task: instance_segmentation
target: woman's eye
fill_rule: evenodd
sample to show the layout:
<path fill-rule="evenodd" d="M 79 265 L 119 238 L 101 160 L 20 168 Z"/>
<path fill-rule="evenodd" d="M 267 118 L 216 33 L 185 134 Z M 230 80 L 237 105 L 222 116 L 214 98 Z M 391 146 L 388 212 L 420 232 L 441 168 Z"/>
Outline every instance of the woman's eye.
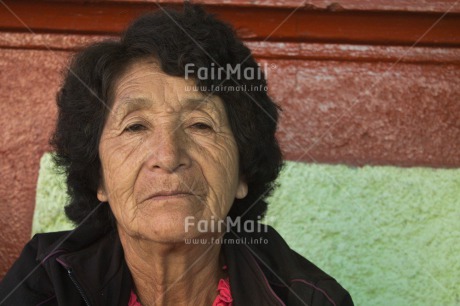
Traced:
<path fill-rule="evenodd" d="M 199 130 L 210 130 L 212 129 L 211 126 L 205 123 L 198 122 L 198 123 L 193 124 L 192 127 Z"/>
<path fill-rule="evenodd" d="M 128 126 L 127 126 L 124 131 L 129 132 L 137 132 L 145 130 L 147 128 L 144 125 L 140 124 L 133 124 Z"/>

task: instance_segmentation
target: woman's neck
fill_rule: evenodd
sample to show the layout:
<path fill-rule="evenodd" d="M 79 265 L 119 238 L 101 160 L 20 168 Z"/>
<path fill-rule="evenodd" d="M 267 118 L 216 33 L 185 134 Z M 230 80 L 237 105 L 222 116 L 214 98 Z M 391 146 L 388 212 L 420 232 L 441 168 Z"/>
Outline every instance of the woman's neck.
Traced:
<path fill-rule="evenodd" d="M 154 305 L 211 305 L 217 294 L 216 290 L 219 279 L 225 276 L 221 268 L 223 263 L 220 259 L 220 244 L 187 244 L 183 243 L 177 244 L 158 243 L 128 236 L 123 230 L 118 230 L 123 247 L 126 261 L 132 275 L 138 297 L 143 306 Z"/>

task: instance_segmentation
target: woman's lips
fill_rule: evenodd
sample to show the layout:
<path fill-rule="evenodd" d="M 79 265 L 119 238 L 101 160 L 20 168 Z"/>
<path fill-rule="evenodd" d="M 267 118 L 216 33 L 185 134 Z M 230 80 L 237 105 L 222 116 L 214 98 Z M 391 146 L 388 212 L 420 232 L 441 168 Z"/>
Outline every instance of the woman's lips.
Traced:
<path fill-rule="evenodd" d="M 156 201 L 165 200 L 170 200 L 178 198 L 182 198 L 187 197 L 195 195 L 189 192 L 177 191 L 167 191 L 165 192 L 159 192 L 152 195 L 147 198 L 146 200 L 158 200 Z"/>
<path fill-rule="evenodd" d="M 142 203 L 148 201 L 176 200 L 181 202 L 185 200 L 204 200 L 207 194 L 207 189 L 203 179 L 199 179 L 196 174 L 194 177 L 182 176 L 177 178 L 159 177 L 148 178 L 143 177 L 138 188 L 136 188 L 135 193 L 139 197 L 136 197 L 138 203 Z"/>

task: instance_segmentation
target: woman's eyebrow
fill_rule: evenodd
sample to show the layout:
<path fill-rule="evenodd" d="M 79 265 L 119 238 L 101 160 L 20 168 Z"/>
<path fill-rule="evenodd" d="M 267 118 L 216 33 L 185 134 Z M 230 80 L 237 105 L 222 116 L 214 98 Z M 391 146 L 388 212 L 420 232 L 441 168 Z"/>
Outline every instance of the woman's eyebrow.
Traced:
<path fill-rule="evenodd" d="M 217 116 L 216 120 L 217 119 L 221 119 L 221 115 L 218 108 L 209 97 L 203 97 L 201 98 L 188 98 L 184 100 L 182 104 L 184 108 L 192 111 L 195 110 L 201 110 L 206 112 L 213 116 Z"/>
<path fill-rule="evenodd" d="M 113 111 L 116 121 L 121 121 L 130 113 L 138 110 L 151 108 L 154 102 L 150 99 L 142 97 L 136 97 L 134 98 L 128 97 L 122 98 L 119 104 Z M 211 99 L 204 97 L 200 98 L 187 98 L 181 101 L 181 108 L 188 111 L 199 110 L 205 111 L 212 115 L 216 116 L 220 119 L 221 116 L 218 109 Z"/>
<path fill-rule="evenodd" d="M 183 100 L 182 104 L 184 108 L 190 109 L 195 110 L 193 109 L 203 110 L 207 110 L 213 112 L 217 111 L 217 108 L 215 104 L 210 97 L 203 97 L 201 98 L 187 98 Z"/>
<path fill-rule="evenodd" d="M 198 107 L 203 105 L 201 104 L 209 104 L 209 99 L 207 99 L 204 97 L 202 98 L 188 98 L 184 99 L 182 104 L 185 106 L 190 107 Z"/>
<path fill-rule="evenodd" d="M 141 109 L 150 108 L 152 105 L 152 101 L 149 99 L 140 97 L 134 98 L 132 98 L 128 97 L 121 100 L 120 104 L 116 108 L 113 112 L 116 118 L 122 119 L 128 114 L 134 111 Z"/>

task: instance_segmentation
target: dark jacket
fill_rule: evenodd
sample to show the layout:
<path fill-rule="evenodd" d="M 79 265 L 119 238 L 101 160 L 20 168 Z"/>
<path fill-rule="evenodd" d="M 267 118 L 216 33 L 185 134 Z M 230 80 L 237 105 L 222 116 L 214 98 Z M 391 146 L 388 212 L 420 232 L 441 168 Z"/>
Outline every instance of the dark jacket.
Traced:
<path fill-rule="evenodd" d="M 0 305 L 120 305 L 127 306 L 133 284 L 130 272 L 125 262 L 122 247 L 116 231 L 102 233 L 89 226 L 81 226 L 73 232 L 61 232 L 36 235 L 25 247 L 20 256 L 3 280 L 0 286 Z M 268 232 L 254 233 L 227 233 L 222 247 L 229 272 L 231 291 L 235 305 L 353 305 L 350 295 L 333 279 L 307 260 L 289 248 L 285 242 L 274 229 L 268 227 Z"/>

